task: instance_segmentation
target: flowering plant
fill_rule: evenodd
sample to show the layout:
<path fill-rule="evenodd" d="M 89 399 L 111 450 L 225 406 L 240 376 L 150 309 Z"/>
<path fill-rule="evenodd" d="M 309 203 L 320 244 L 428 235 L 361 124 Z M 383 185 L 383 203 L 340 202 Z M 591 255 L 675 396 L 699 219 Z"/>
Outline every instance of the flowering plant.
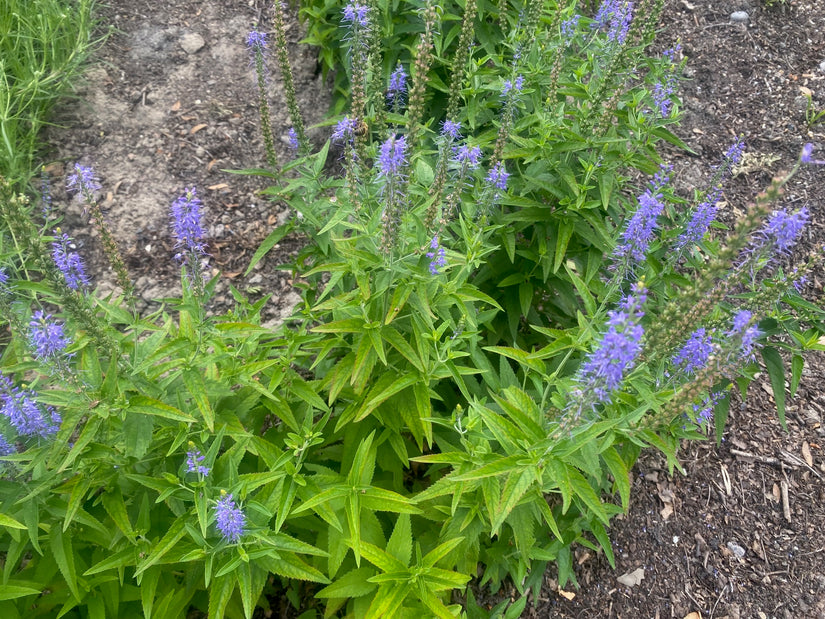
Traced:
<path fill-rule="evenodd" d="M 273 330 L 259 326 L 264 300 L 251 302 L 235 291 L 236 308 L 221 316 L 207 312 L 215 282 L 204 279 L 204 206 L 190 187 L 172 205 L 172 231 L 181 268 L 181 297 L 146 315 L 136 313 L 118 247 L 107 247 L 123 293 L 103 300 L 89 292 L 90 280 L 64 236 L 43 237 L 25 200 L 4 185 L 0 213 L 22 250 L 9 253 L 0 282 L 0 303 L 14 336 L 2 359 L 2 509 L 4 577 L 0 609 L 15 617 L 31 611 L 41 615 L 181 617 L 193 607 L 211 616 L 250 617 L 276 588 L 304 611 L 351 617 L 462 616 L 479 612 L 467 585 L 475 576 L 495 587 L 508 577 L 524 595 L 506 612 L 517 617 L 551 561 L 562 585 L 573 579 L 571 545 L 582 544 L 614 558 L 606 527 L 629 504 L 631 468 L 642 447 L 660 448 L 676 468 L 679 440 L 722 432 L 730 386 L 751 379 L 760 355 L 769 373 L 782 421 L 785 391 L 781 347 L 791 354 L 791 395 L 801 378 L 801 351 L 818 347 L 823 310 L 800 296 L 806 274 L 819 266 L 818 258 L 784 268 L 809 214 L 782 208 L 782 191 L 797 169 L 774 181 L 728 234 L 713 234 L 716 201 L 743 144 L 736 142 L 688 211 L 673 209 L 676 198 L 653 147 L 676 116 L 661 94 L 675 87 L 671 53 L 658 91 L 628 78 L 625 71 L 640 59 L 661 3 L 608 1 L 591 20 L 563 5 L 544 20 L 545 4 L 532 3 L 507 38 L 468 61 L 477 8 L 468 1 L 458 37 L 466 52 L 454 70 L 441 123 L 431 123 L 426 93 L 438 46 L 439 13 L 430 1 L 421 10 L 422 33 L 410 66 L 381 63 L 373 4 L 354 2 L 341 10 L 351 86 L 349 105 L 320 151 L 311 152 L 296 105 L 291 110 L 298 157 L 281 169 L 269 143 L 265 175 L 284 181 L 265 192 L 287 202 L 297 216 L 263 242 L 249 269 L 286 233 L 300 234 L 307 242 L 290 266 L 302 297 L 290 319 Z M 81 165 L 70 179 L 106 239 L 105 222 L 95 216 L 94 175 Z M 247 39 L 263 86 L 269 42 L 259 32 Z M 634 193 L 627 168 L 653 178 Z M 265 143 L 272 139 L 262 90 L 262 131 Z M 283 76 L 291 74 L 284 55 L 277 50 Z M 813 149 L 805 148 L 801 160 L 815 165 Z M 336 157 L 342 173 L 326 172 Z M 283 37 L 276 5 L 276 40 Z"/>

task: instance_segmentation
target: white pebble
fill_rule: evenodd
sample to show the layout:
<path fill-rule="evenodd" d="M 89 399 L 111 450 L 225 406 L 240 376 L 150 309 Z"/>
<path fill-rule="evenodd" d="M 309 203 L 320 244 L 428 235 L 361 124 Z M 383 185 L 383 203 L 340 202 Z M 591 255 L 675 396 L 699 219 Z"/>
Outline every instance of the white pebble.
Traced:
<path fill-rule="evenodd" d="M 747 23 L 749 20 L 749 16 L 747 12 L 743 11 L 736 11 L 731 14 L 730 17 L 731 22 L 738 23 Z"/>

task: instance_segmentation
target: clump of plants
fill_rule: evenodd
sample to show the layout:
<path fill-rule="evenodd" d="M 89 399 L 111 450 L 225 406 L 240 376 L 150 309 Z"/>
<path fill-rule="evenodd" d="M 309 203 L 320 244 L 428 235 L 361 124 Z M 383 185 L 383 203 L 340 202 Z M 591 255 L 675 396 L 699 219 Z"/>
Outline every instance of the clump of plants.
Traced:
<path fill-rule="evenodd" d="M 642 448 L 659 448 L 677 469 L 679 441 L 722 435 L 730 389 L 745 388 L 763 359 L 784 424 L 785 373 L 780 348 L 790 360 L 790 395 L 800 382 L 804 350 L 821 347 L 823 310 L 803 296 L 807 274 L 821 268 L 819 255 L 790 261 L 809 210 L 788 208 L 781 200 L 799 165 L 821 164 L 807 145 L 796 167 L 772 183 L 731 230 L 717 223 L 717 203 L 745 145 L 735 142 L 692 201 L 676 196 L 654 147 L 660 139 L 680 143 L 665 127 L 678 120 L 678 44 L 662 55 L 646 56 L 662 3 L 610 1 L 584 15 L 574 3 L 465 4 L 449 84 L 433 78 L 446 16 L 427 0 L 415 14 L 422 31 L 408 62 L 385 61 L 378 6 L 356 0 L 341 8 L 340 37 L 347 47 L 349 96 L 327 143 L 313 153 L 286 79 L 297 157 L 280 169 L 269 142 L 266 173 L 283 179 L 265 193 L 288 203 L 296 216 L 263 243 L 250 268 L 285 234 L 300 234 L 306 245 L 290 266 L 302 298 L 290 319 L 273 330 L 260 326 L 265 299 L 252 302 L 233 289 L 236 307 L 222 316 L 207 312 L 217 279 L 207 279 L 201 265 L 208 246 L 197 188 L 185 188 L 170 210 L 181 275 L 182 296 L 143 316 L 132 308 L 128 275 L 114 245 L 108 248 L 123 294 L 100 298 L 69 239 L 24 198 L 4 185 L 0 208 L 5 225 L 0 302 L 10 330 L 1 364 L 3 479 L 0 483 L 3 566 L 0 607 L 5 616 L 182 617 L 195 608 L 211 617 L 251 617 L 276 589 L 308 617 L 518 617 L 549 564 L 555 564 L 560 584 L 575 583 L 571 547 L 578 543 L 613 557 L 607 526 L 630 502 L 629 472 Z M 510 581 L 525 595 L 488 613 L 475 604 L 468 584 L 478 587 Z M 94 172 L 79 165 L 68 182 L 94 214 Z M 247 40 L 259 76 L 271 61 L 268 35 L 256 30 Z M 281 74 L 290 76 L 279 4 L 272 19 Z M 475 42 L 476 25 L 492 20 L 494 36 Z M 264 141 L 272 140 L 266 107 L 262 106 Z"/>

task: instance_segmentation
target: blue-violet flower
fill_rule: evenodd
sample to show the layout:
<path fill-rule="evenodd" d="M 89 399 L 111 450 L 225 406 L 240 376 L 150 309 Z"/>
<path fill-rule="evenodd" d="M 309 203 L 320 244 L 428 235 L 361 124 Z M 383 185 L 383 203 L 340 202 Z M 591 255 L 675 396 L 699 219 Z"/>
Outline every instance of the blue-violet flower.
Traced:
<path fill-rule="evenodd" d="M 65 336 L 62 324 L 54 320 L 51 314 L 45 314 L 42 310 L 38 310 L 33 315 L 29 324 L 30 330 L 30 341 L 36 357 L 41 362 L 55 361 L 65 356 L 65 349 L 70 345 L 70 340 Z"/>
<path fill-rule="evenodd" d="M 241 508 L 237 507 L 233 499 L 233 495 L 221 490 L 221 497 L 218 501 L 215 509 L 216 513 L 216 525 L 218 530 L 226 540 L 232 543 L 237 543 L 245 532 L 246 518 Z"/>
<path fill-rule="evenodd" d="M 64 278 L 66 285 L 73 290 L 79 290 L 89 285 L 89 280 L 86 275 L 83 262 L 79 254 L 72 249 L 71 244 L 71 240 L 68 235 L 55 229 L 55 241 L 52 242 L 52 256 L 54 261 Z"/>

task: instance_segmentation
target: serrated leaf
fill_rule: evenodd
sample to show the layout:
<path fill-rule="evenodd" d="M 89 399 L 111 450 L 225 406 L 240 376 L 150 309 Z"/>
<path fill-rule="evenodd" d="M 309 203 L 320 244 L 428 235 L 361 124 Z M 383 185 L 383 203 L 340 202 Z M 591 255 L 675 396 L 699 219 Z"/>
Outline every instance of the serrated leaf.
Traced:
<path fill-rule="evenodd" d="M 31 595 L 40 595 L 41 591 L 32 587 L 17 585 L 9 583 L 0 585 L 0 601 L 10 600 Z"/>
<path fill-rule="evenodd" d="M 0 526 L 3 526 L 15 529 L 25 530 L 27 527 L 13 518 L 5 514 L 0 513 Z"/>
<path fill-rule="evenodd" d="M 118 528 L 128 539 L 134 541 L 135 534 L 130 522 L 123 497 L 119 487 L 114 490 L 104 493 L 101 497 L 101 502 L 105 510 Z"/>
<path fill-rule="evenodd" d="M 362 567 L 351 570 L 328 586 L 315 593 L 315 596 L 321 598 L 355 598 L 367 595 L 376 589 L 377 585 L 368 581 L 368 579 L 375 575 L 376 571 L 370 567 Z"/>
<path fill-rule="evenodd" d="M 190 423 L 194 423 L 196 419 L 190 415 L 176 408 L 158 400 L 145 396 L 140 395 L 130 398 L 127 414 L 133 413 L 137 413 L 179 421 Z"/>
<path fill-rule="evenodd" d="M 166 553 L 170 551 L 185 534 L 186 532 L 185 526 L 188 515 L 184 514 L 175 520 L 166 533 L 154 546 L 152 551 L 138 567 L 135 572 L 136 577 L 160 560 Z"/>
<path fill-rule="evenodd" d="M 205 383 L 201 374 L 196 371 L 192 370 L 183 372 L 183 380 L 187 390 L 194 401 L 206 425 L 210 432 L 214 432 L 215 415 L 208 397 Z"/>
<path fill-rule="evenodd" d="M 50 549 L 57 565 L 72 594 L 78 603 L 82 598 L 77 582 L 77 577 L 74 560 L 74 553 L 70 537 L 64 535 L 62 529 L 58 526 L 52 526 L 50 533 Z"/>
<path fill-rule="evenodd" d="M 609 518 L 605 510 L 601 500 L 587 481 L 576 469 L 568 468 L 568 478 L 573 491 L 576 496 L 581 499 L 584 503 L 597 518 L 605 524 L 609 524 Z"/>
<path fill-rule="evenodd" d="M 223 619 L 225 615 L 225 610 L 234 590 L 236 578 L 234 574 L 219 577 L 213 579 L 209 591 L 208 619 Z"/>
<path fill-rule="evenodd" d="M 619 492 L 624 510 L 629 509 L 630 491 L 630 485 L 629 472 L 624 462 L 614 447 L 610 446 L 600 454 L 607 465 L 614 479 L 616 488 Z"/>
<path fill-rule="evenodd" d="M 400 514 L 398 517 L 389 541 L 386 548 L 387 552 L 392 555 L 405 565 L 409 565 L 412 554 L 412 544 L 411 521 L 409 514 Z"/>

